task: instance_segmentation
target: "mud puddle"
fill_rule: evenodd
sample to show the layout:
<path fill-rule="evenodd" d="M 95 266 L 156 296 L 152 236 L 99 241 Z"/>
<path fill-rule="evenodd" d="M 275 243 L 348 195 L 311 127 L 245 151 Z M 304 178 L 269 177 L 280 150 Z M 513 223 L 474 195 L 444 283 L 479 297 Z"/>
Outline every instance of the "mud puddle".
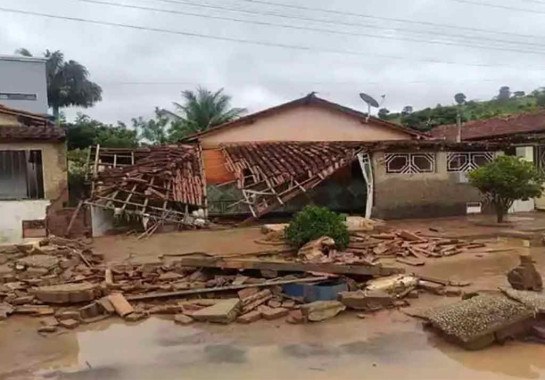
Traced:
<path fill-rule="evenodd" d="M 295 376 L 299 379 L 371 379 L 401 376 L 405 379 L 502 379 L 517 378 L 532 379 L 545 378 L 545 346 L 516 342 L 477 352 L 467 352 L 445 343 L 423 329 L 418 321 L 394 311 L 381 313 L 361 321 L 351 314 L 320 324 L 301 326 L 287 325 L 283 323 L 259 322 L 249 325 L 179 327 L 169 320 L 153 318 L 136 325 L 128 325 L 118 322 L 105 322 L 85 331 L 72 332 L 47 338 L 35 337 L 16 342 L 16 350 L 27 343 L 23 358 L 10 358 L 11 353 L 5 350 L 10 345 L 0 343 L 3 356 L 0 379 L 65 379 L 74 380 L 103 379 L 284 379 Z M 22 320 L 13 332 L 16 338 L 28 322 Z"/>

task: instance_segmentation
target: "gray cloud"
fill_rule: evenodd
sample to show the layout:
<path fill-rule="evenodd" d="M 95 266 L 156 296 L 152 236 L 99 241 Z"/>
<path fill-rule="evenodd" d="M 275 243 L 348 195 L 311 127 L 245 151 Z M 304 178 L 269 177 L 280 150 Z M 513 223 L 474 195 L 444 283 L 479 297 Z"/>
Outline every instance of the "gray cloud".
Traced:
<path fill-rule="evenodd" d="M 71 117 L 79 110 L 106 122 L 129 121 L 131 117 L 151 115 L 155 106 L 172 108 L 171 103 L 180 99 L 180 91 L 195 88 L 199 83 L 211 89 L 222 87 L 233 96 L 234 104 L 254 111 L 316 91 L 323 97 L 357 108 L 364 108 L 356 94 L 365 91 L 377 97 L 386 93 L 385 107 L 395 111 L 410 103 L 416 108 L 453 103 L 453 93 L 462 91 L 471 99 L 488 99 L 495 95 L 499 86 L 508 85 L 513 89 L 529 91 L 545 83 L 541 67 L 545 56 L 545 42 L 533 49 L 543 54 L 530 54 L 342 35 L 276 28 L 248 24 L 82 3 L 76 0 L 3 0 L 2 7 L 228 37 L 357 52 L 360 56 L 303 51 L 133 30 L 0 12 L 0 54 L 11 54 L 16 48 L 25 47 L 36 53 L 47 49 L 62 50 L 68 58 L 77 60 L 87 66 L 93 77 L 104 88 L 104 100 L 93 108 L 84 110 L 71 109 L 66 112 Z M 232 0 L 209 0 L 200 3 L 258 11 L 279 12 L 292 16 L 320 18 L 344 24 L 335 25 L 267 17 L 260 17 L 148 0 L 107 0 L 115 2 L 167 9 L 174 9 L 309 27 L 317 27 L 355 33 L 369 33 L 398 38 L 424 38 L 435 41 L 445 41 L 438 33 L 455 33 L 471 37 L 471 43 L 502 47 L 507 45 L 481 40 L 487 38 L 520 42 L 508 46 L 514 49 L 530 49 L 528 43 L 541 44 L 539 37 L 545 34 L 542 14 L 522 13 L 458 3 L 450 0 L 435 1 L 421 0 L 406 2 L 398 0 L 346 0 L 334 2 L 323 0 L 297 0 L 288 3 L 309 7 L 334 9 L 373 15 L 513 33 L 536 35 L 535 39 L 490 33 L 440 28 L 281 8 Z M 494 67 L 479 67 L 422 62 L 422 59 L 488 64 Z M 411 33 L 383 29 L 386 27 L 412 29 Z M 500 0 L 503 5 L 519 6 L 518 2 Z M 400 56 L 404 59 L 385 59 L 375 55 Z M 343 25 L 347 23 L 362 23 L 370 28 Z M 425 37 L 415 32 L 436 32 Z"/>

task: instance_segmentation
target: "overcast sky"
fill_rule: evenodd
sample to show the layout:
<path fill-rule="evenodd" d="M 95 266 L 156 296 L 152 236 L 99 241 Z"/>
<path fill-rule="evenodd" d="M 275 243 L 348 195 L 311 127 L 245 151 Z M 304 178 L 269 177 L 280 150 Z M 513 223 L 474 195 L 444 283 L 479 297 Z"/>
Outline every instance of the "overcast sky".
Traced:
<path fill-rule="evenodd" d="M 98 1 L 198 14 L 203 17 L 93 4 L 76 0 L 0 0 L 0 8 L 14 9 L 196 34 L 257 42 L 265 45 L 225 41 L 194 36 L 163 33 L 11 13 L 0 10 L 0 54 L 11 54 L 17 48 L 24 47 L 37 54 L 47 49 L 63 51 L 67 58 L 77 60 L 89 69 L 92 79 L 103 87 L 103 101 L 84 112 L 104 122 L 129 121 L 131 117 L 151 115 L 155 106 L 172 109 L 172 101 L 180 101 L 180 91 L 202 85 L 212 90 L 223 87 L 233 98 L 233 105 L 255 111 L 317 91 L 321 97 L 364 110 L 357 93 L 364 91 L 378 98 L 385 93 L 383 106 L 394 111 L 411 104 L 415 109 L 438 104 L 451 104 L 455 93 L 464 92 L 469 99 L 490 99 L 501 85 L 508 85 L 513 90 L 530 91 L 545 84 L 545 3 L 527 0 L 338 0 L 265 0 L 258 2 L 247 0 L 101 0 Z M 271 5 L 282 1 L 286 4 L 372 16 L 373 18 L 320 11 L 288 8 Z M 299 29 L 222 20 L 210 17 L 219 17 L 292 26 Z M 72 108 L 66 112 L 70 118 L 78 111 Z M 421 23 L 394 21 L 383 18 L 414 21 Z M 298 46 L 299 49 L 266 45 Z M 511 7 L 527 9 L 531 11 L 505 9 Z M 474 3 L 491 4 L 498 7 L 478 5 Z M 238 12 L 213 7 L 243 10 Z M 315 30 L 330 30 L 336 33 Z"/>

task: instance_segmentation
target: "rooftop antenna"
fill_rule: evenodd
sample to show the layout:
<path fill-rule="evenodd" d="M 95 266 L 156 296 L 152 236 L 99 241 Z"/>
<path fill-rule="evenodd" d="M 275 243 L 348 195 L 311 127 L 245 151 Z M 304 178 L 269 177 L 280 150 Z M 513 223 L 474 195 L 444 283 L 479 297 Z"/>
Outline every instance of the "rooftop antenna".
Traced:
<path fill-rule="evenodd" d="M 379 103 L 371 96 L 363 92 L 359 94 L 360 98 L 366 103 L 368 107 L 368 111 L 367 115 L 366 122 L 368 121 L 371 115 L 371 107 L 377 108 L 379 107 Z"/>

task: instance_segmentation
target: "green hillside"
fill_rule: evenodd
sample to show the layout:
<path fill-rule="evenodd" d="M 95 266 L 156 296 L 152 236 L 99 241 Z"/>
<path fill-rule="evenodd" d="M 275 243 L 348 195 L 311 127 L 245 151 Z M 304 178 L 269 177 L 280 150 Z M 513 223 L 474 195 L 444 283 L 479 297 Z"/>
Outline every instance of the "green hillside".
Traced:
<path fill-rule="evenodd" d="M 502 87 L 497 96 L 490 100 L 482 101 L 473 100 L 465 101 L 465 96 L 461 93 L 456 95 L 460 104 L 445 106 L 439 104 L 433 108 L 427 108 L 417 111 L 413 111 L 411 106 L 404 107 L 403 111 L 399 113 L 391 113 L 385 109 L 379 110 L 379 117 L 385 120 L 396 122 L 409 127 L 422 131 L 427 131 L 438 125 L 449 124 L 455 124 L 459 106 L 463 121 L 484 119 L 526 112 L 531 112 L 545 107 L 545 88 L 538 89 L 527 95 L 520 91 L 511 93 L 508 87 Z"/>

